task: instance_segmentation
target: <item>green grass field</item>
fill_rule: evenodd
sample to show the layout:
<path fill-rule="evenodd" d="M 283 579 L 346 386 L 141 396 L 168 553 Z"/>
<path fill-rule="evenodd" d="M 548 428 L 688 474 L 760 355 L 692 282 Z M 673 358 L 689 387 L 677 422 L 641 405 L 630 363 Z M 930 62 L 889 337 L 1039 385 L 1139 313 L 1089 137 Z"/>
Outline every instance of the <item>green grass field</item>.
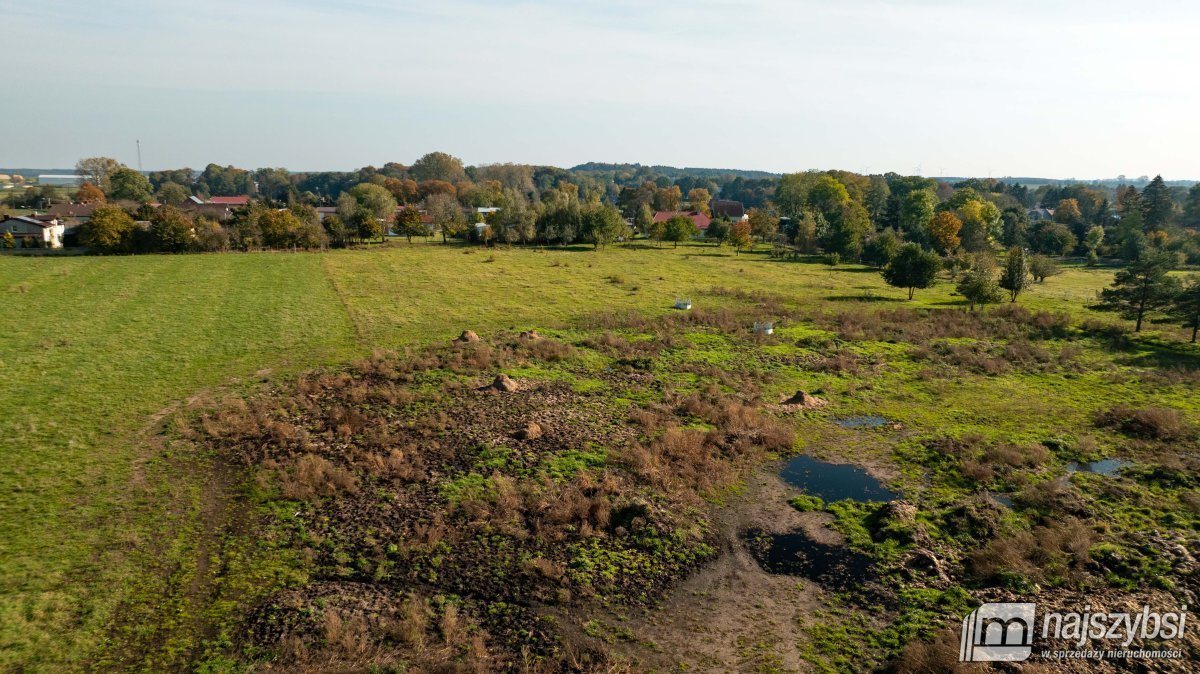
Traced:
<path fill-rule="evenodd" d="M 0 626 L 0 669 L 51 670 L 78 667 L 106 643 L 106 630 L 121 599 L 138 588 L 140 545 L 160 531 L 153 503 L 147 503 L 145 483 L 161 477 L 145 468 L 156 416 L 177 402 L 213 389 L 252 383 L 265 375 L 348 361 L 373 350 L 450 338 L 467 328 L 482 333 L 508 328 L 569 326 L 574 318 L 598 311 L 631 309 L 651 313 L 667 313 L 677 297 L 702 301 L 702 290 L 715 287 L 774 292 L 813 306 L 906 305 L 903 291 L 887 287 L 874 269 L 783 261 L 706 246 L 553 250 L 483 249 L 435 244 L 394 244 L 386 248 L 311 254 L 242 254 L 97 258 L 0 258 L 3 341 L 0 345 L 0 435 L 5 457 L 0 472 Z M 1090 314 L 1084 303 L 1111 279 L 1111 271 L 1071 268 L 1021 298 L 1026 307 L 1067 311 L 1078 319 Z M 945 280 L 937 288 L 918 292 L 913 305 L 943 307 L 962 305 Z M 1006 401 L 1001 418 L 980 420 L 980 425 L 1010 423 L 1031 413 L 1029 392 Z M 1086 397 L 1087 390 L 1056 391 L 1057 378 L 1038 390 L 1048 396 Z M 898 406 L 888 414 L 920 424 L 920 412 Z M 951 405 L 994 390 L 956 389 Z M 171 489 L 188 487 L 184 476 Z"/>

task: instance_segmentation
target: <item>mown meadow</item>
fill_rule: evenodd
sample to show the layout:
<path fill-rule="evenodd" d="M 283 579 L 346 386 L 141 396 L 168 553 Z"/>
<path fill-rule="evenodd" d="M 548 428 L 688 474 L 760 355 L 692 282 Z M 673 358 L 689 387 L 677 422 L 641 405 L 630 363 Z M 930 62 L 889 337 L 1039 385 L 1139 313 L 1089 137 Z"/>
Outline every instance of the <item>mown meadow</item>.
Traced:
<path fill-rule="evenodd" d="M 1098 323 L 1090 334 L 1078 327 L 1098 318 L 1085 303 L 1112 278 L 1112 270 L 1071 267 L 1020 297 L 1023 308 L 1065 314 L 1064 327 L 1031 346 L 1022 334 L 991 344 L 994 334 L 948 329 L 938 334 L 878 326 L 920 324 L 923 314 L 895 314 L 890 322 L 872 321 L 873 311 L 966 310 L 948 280 L 906 302 L 904 291 L 887 287 L 875 270 L 856 265 L 829 267 L 816 260 L 788 261 L 708 246 L 614 246 L 607 249 L 485 249 L 422 243 L 314 254 L 276 253 L 122 257 L 0 258 L 0 328 L 0 404 L 3 408 L 0 519 L 0 667 L 44 671 L 86 667 L 91 662 L 129 663 L 115 656 L 129 640 L 141 648 L 196 652 L 195 613 L 236 614 L 244 588 L 219 607 L 190 605 L 186 588 L 198 575 L 196 558 L 210 553 L 198 534 L 208 508 L 204 464 L 179 455 L 159 422 L 192 400 L 242 393 L 306 370 L 358 361 L 376 350 L 443 342 L 468 329 L 484 334 L 535 328 L 582 340 L 598 313 L 667 315 L 676 299 L 690 298 L 700 310 L 737 305 L 740 295 L 782 297 L 790 317 L 760 350 L 781 357 L 762 393 L 767 400 L 804 388 L 835 400 L 837 415 L 880 414 L 916 433 L 895 442 L 872 441 L 805 419 L 796 447 L 837 458 L 892 463 L 893 484 L 914 488 L 931 479 L 930 499 L 948 504 L 968 488 L 957 468 L 940 476 L 925 432 L 972 438 L 963 463 L 1003 443 L 1028 444 L 1059 437 L 1090 440 L 1065 442 L 1055 461 L 1096 458 L 1121 451 L 1119 436 L 1093 427 L 1096 412 L 1116 406 L 1172 408 L 1196 413 L 1191 371 L 1200 356 L 1173 327 L 1153 326 L 1143 337 L 1107 336 Z M 697 348 L 663 355 L 665 365 L 736 369 L 747 356 L 742 345 L 717 330 L 691 337 Z M 1024 465 L 972 477 L 994 488 L 1038 483 L 1044 476 Z M 1120 527 L 1135 527 L 1164 495 L 1151 485 L 1139 504 L 1114 512 Z M 851 628 L 834 622 L 815 631 L 812 660 L 839 663 L 830 630 Z M 127 613 L 173 625 L 150 638 L 128 625 Z M 823 358 L 818 368 L 788 368 L 787 357 Z M 180 602 L 155 603 L 163 588 Z M 688 375 L 664 375 L 683 388 Z M 142 662 L 175 662 L 168 655 Z M 1177 374 L 1151 377 L 1151 369 Z"/>

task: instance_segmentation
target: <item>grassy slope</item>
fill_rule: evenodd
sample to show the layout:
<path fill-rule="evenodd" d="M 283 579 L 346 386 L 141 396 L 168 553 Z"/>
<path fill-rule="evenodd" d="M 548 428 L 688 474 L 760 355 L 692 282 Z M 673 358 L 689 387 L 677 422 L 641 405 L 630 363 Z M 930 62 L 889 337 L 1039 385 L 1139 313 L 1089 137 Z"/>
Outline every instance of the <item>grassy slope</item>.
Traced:
<path fill-rule="evenodd" d="M 119 547 L 138 538 L 140 526 L 116 526 L 116 519 L 132 505 L 126 485 L 144 444 L 135 439 L 150 417 L 166 405 L 197 390 L 267 367 L 298 366 L 345 357 L 353 343 L 352 331 L 341 305 L 320 270 L 320 258 L 308 255 L 227 255 L 219 256 L 32 259 L 0 259 L 0 285 L 6 309 L 0 316 L 0 380 L 1 435 L 5 457 L 0 469 L 0 597 L 0 670 L 15 662 L 47 665 L 88 652 L 115 598 L 110 590 L 134 571 L 121 565 Z"/>
<path fill-rule="evenodd" d="M 447 338 L 467 328 L 483 331 L 516 326 L 565 324 L 579 314 L 606 309 L 668 310 L 674 299 L 713 286 L 777 291 L 816 303 L 839 303 L 868 294 L 898 299 L 903 293 L 886 287 L 875 272 L 851 266 L 831 270 L 821 265 L 790 263 L 703 246 L 641 250 L 574 251 L 483 250 L 420 244 L 382 250 L 344 251 L 321 255 L 226 255 L 124 258 L 0 259 L 0 291 L 11 309 L 0 315 L 5 340 L 0 345 L 0 402 L 5 410 L 0 433 L 8 459 L 0 469 L 0 533 L 0 668 L 19 662 L 44 665 L 85 655 L 95 643 L 117 593 L 106 590 L 127 582 L 137 571 L 121 561 L 120 549 L 144 533 L 139 522 L 115 524 L 133 506 L 125 489 L 145 443 L 139 436 L 151 416 L 174 401 L 264 368 L 291 369 L 346 359 L 371 347 Z M 1032 291 L 1023 304 L 1084 314 L 1083 299 L 1108 282 L 1110 272 L 1073 270 Z M 946 282 L 936 289 L 918 292 L 916 304 L 942 306 L 958 304 Z"/>

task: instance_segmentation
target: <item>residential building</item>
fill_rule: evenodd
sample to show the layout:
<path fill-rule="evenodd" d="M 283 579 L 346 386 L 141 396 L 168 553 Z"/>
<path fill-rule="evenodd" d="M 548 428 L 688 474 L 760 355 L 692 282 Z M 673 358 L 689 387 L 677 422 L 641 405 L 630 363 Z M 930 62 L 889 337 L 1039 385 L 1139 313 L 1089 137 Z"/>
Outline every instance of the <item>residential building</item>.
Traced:
<path fill-rule="evenodd" d="M 14 216 L 0 221 L 0 236 L 11 232 L 19 247 L 62 248 L 65 226 L 51 216 Z"/>

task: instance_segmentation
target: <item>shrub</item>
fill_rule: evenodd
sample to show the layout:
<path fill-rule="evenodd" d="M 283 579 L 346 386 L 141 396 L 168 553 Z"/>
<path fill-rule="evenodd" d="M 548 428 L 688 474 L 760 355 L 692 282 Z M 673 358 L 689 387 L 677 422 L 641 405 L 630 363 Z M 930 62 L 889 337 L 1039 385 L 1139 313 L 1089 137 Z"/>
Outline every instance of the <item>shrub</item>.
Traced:
<path fill-rule="evenodd" d="M 1164 408 L 1132 408 L 1124 406 L 1116 406 L 1097 415 L 1096 422 L 1098 426 L 1113 428 L 1130 437 L 1160 440 L 1170 440 L 1182 437 L 1185 431 L 1184 419 L 1179 410 Z"/>

